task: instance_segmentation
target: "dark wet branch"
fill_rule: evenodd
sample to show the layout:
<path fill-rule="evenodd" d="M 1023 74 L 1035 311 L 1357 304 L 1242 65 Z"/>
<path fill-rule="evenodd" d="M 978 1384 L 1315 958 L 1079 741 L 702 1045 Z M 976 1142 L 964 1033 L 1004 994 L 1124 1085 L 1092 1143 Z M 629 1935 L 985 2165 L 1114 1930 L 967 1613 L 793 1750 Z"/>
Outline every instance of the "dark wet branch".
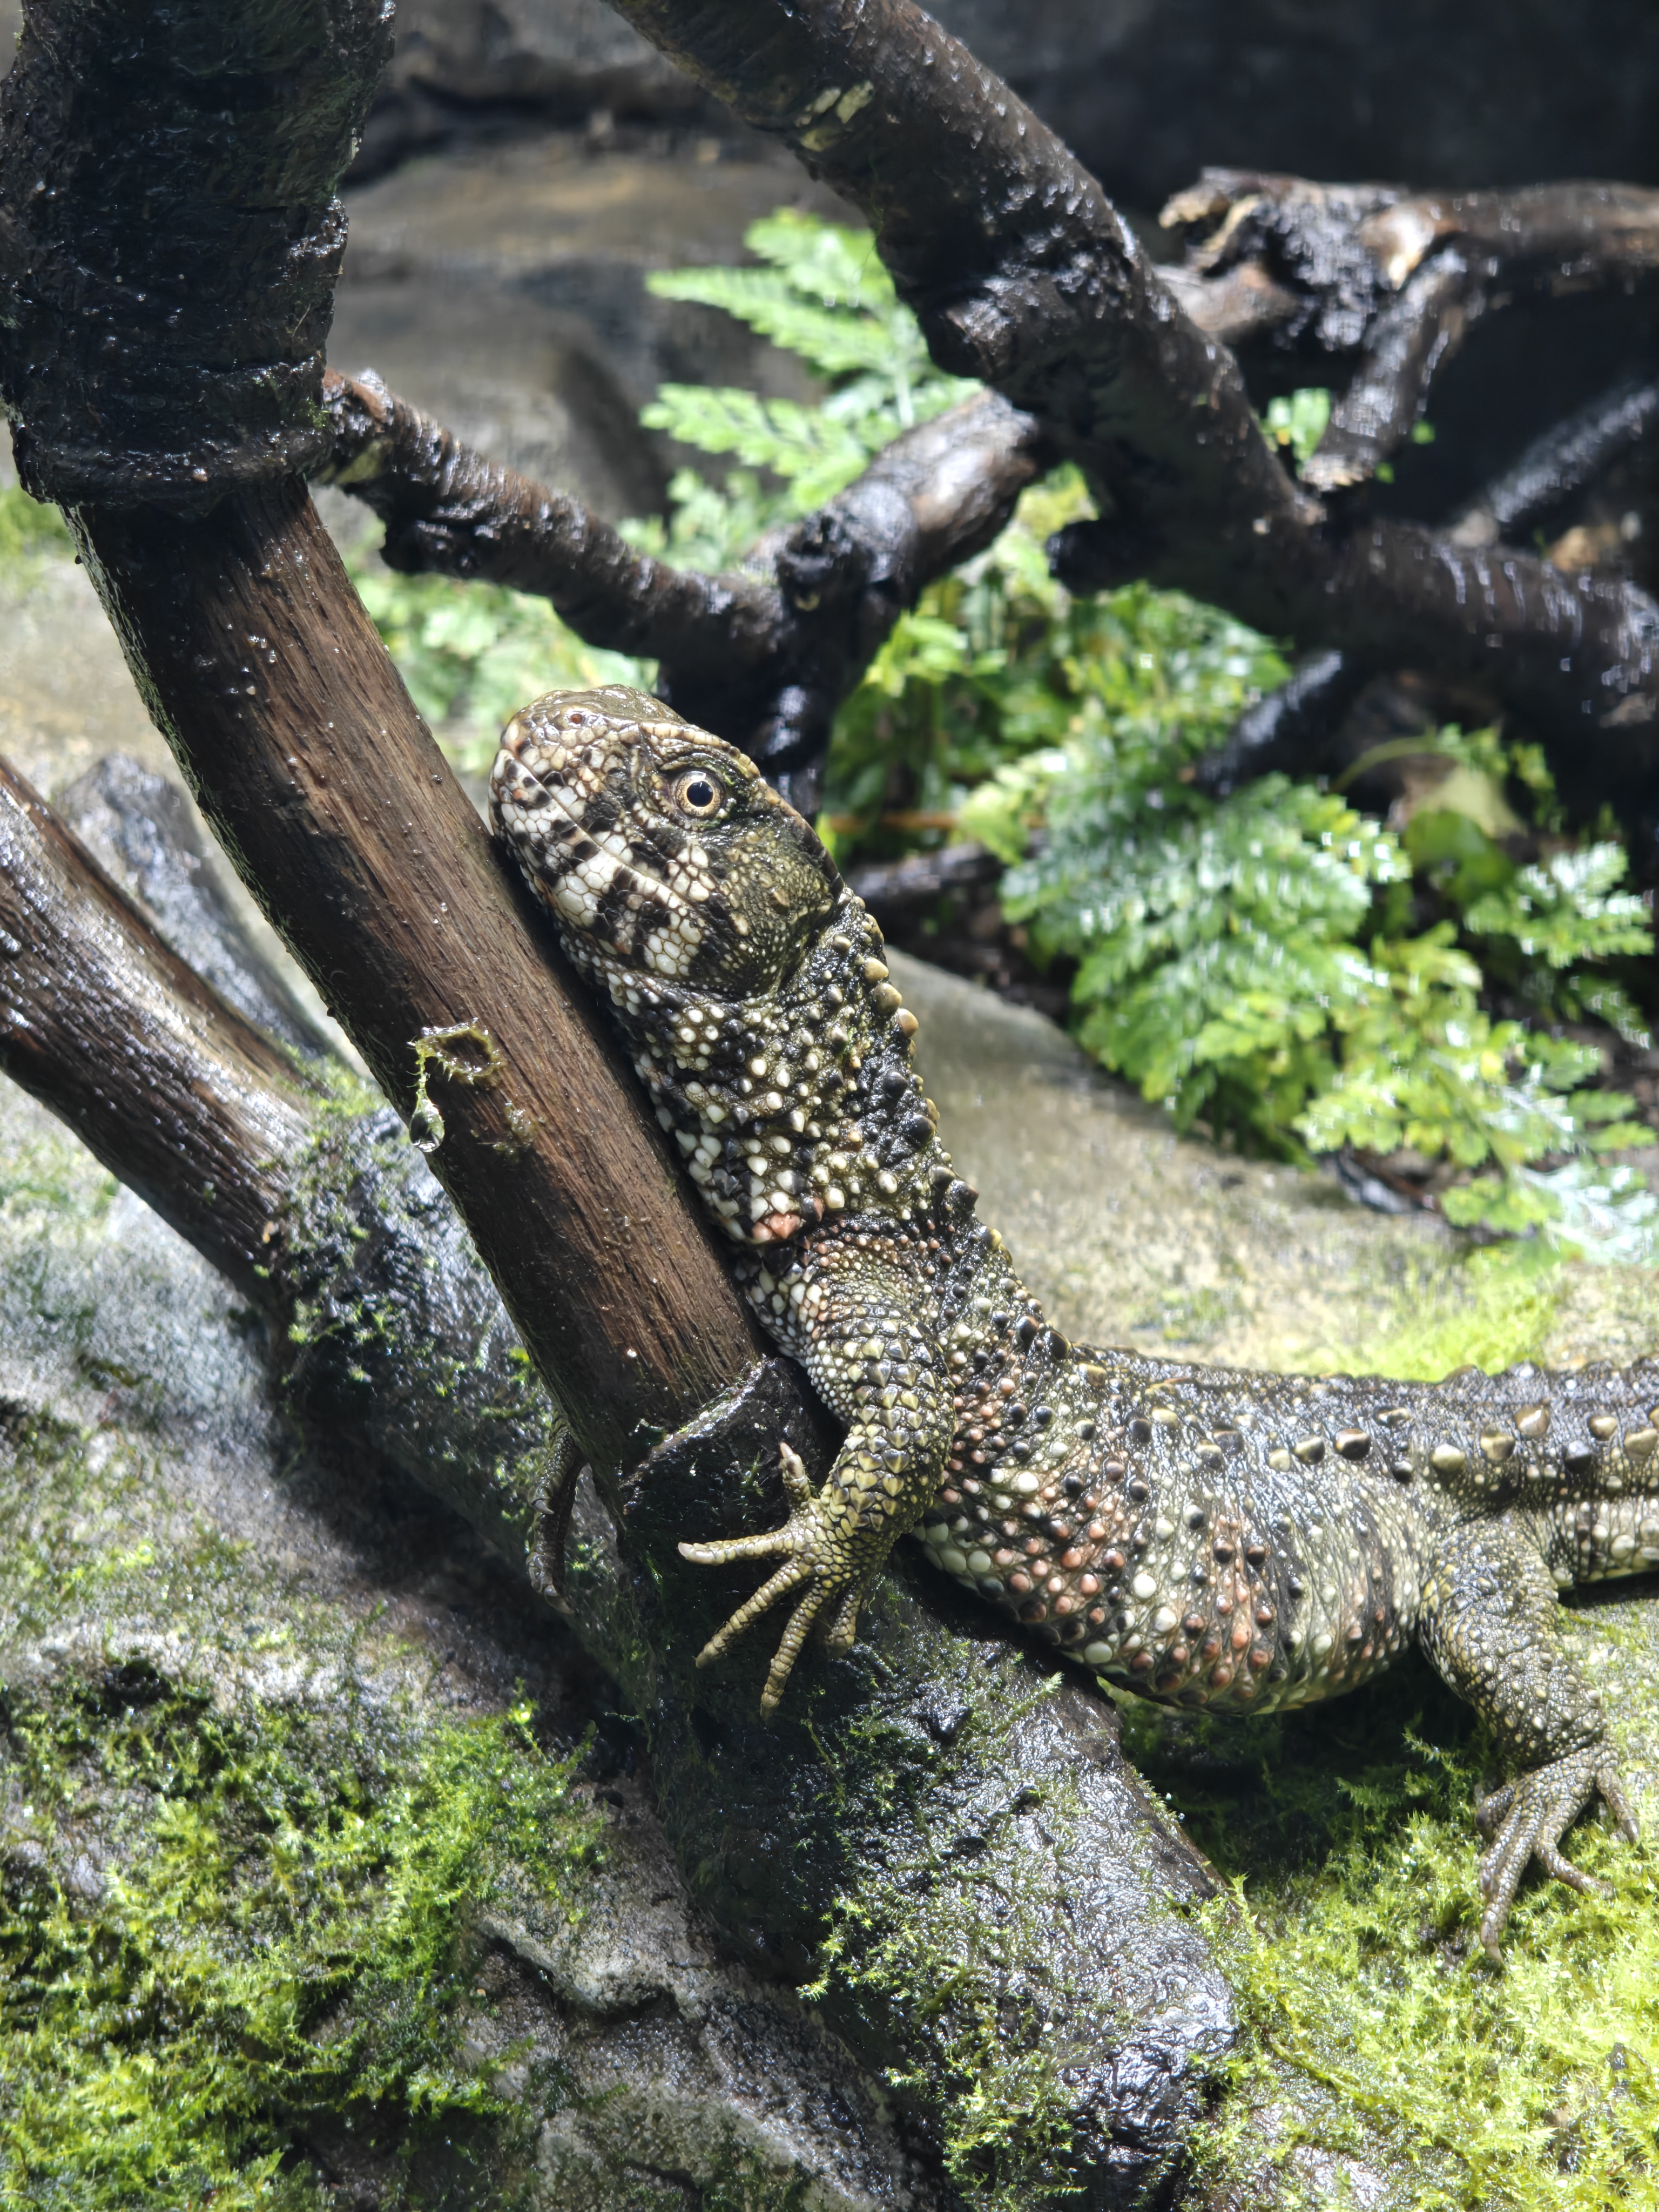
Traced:
<path fill-rule="evenodd" d="M 369 376 L 350 380 L 331 370 L 324 378 L 324 403 L 334 434 L 329 454 L 312 472 L 312 482 L 335 484 L 367 505 L 386 526 L 382 556 L 389 568 L 404 574 L 441 573 L 482 580 L 546 598 L 562 618 L 593 646 L 681 663 L 695 672 L 718 666 L 722 652 L 744 668 L 765 661 L 787 613 L 778 591 L 761 578 L 740 574 L 716 578 L 682 572 L 633 550 L 617 532 L 576 500 L 491 463 Z"/>
<path fill-rule="evenodd" d="M 898 439 L 851 487 L 799 524 L 772 534 L 746 571 L 708 578 L 641 554 L 578 501 L 491 464 L 374 381 L 327 375 L 324 401 L 336 428 L 332 455 L 313 476 L 362 498 L 386 524 L 385 559 L 395 569 L 479 577 L 543 596 L 588 643 L 659 660 L 659 691 L 682 712 L 744 748 L 804 812 L 816 811 L 818 776 L 833 716 L 899 616 L 929 583 L 991 541 L 1044 462 L 1035 426 L 994 393 L 973 399 Z"/>
<path fill-rule="evenodd" d="M 1628 379 L 1547 432 L 1443 526 L 1444 541 L 1463 552 L 1491 551 L 1504 536 L 1521 537 L 1594 483 L 1642 440 L 1659 433 L 1659 384 Z M 1323 767 L 1344 717 L 1382 661 L 1328 649 L 1311 655 L 1283 685 L 1245 712 L 1223 744 L 1194 765 L 1190 780 L 1218 798 L 1270 769 L 1305 776 Z"/>
<path fill-rule="evenodd" d="M 984 847 L 971 842 L 951 845 L 933 852 L 914 854 L 894 861 L 870 863 L 848 872 L 848 881 L 885 928 L 912 920 L 949 894 L 982 890 L 999 881 L 1004 864 Z"/>
<path fill-rule="evenodd" d="M 1170 294 L 1198 329 L 1231 348 L 1237 348 L 1280 331 L 1300 317 L 1303 304 L 1292 290 L 1272 278 L 1256 264 L 1248 262 L 1209 279 L 1193 270 L 1177 265 L 1160 265 L 1159 275 Z"/>
<path fill-rule="evenodd" d="M 1427 258 L 1407 279 L 1399 295 L 1382 308 L 1370 325 L 1356 369 L 1333 405 L 1329 423 L 1303 470 L 1304 479 L 1322 492 L 1341 490 L 1370 480 L 1404 443 L 1424 413 L 1432 380 L 1488 306 L 1488 289 L 1464 254 L 1450 247 Z"/>
<path fill-rule="evenodd" d="M 65 1121 L 104 1165 L 137 1192 L 235 1284 L 241 1294 L 263 1301 L 271 1232 L 294 1164 L 305 1147 L 317 1101 L 289 1060 L 245 1021 L 163 942 L 27 784 L 0 762 L 0 1069 Z"/>
<path fill-rule="evenodd" d="M 1196 787 L 1220 799 L 1260 775 L 1274 771 L 1292 775 L 1311 774 L 1322 760 L 1342 719 L 1374 671 L 1354 655 L 1328 648 L 1311 654 L 1299 665 L 1287 681 L 1244 711 L 1222 744 L 1194 763 L 1187 777 Z"/>
<path fill-rule="evenodd" d="M 1510 190 L 1426 193 L 1399 197 L 1365 222 L 1361 235 L 1391 285 L 1398 286 L 1427 253 L 1455 240 L 1471 258 L 1485 258 L 1492 273 L 1534 274 L 1552 290 L 1639 278 L 1659 270 L 1659 190 L 1601 180 L 1576 180 Z"/>
<path fill-rule="evenodd" d="M 1447 536 L 1457 544 L 1475 548 L 1526 535 L 1597 480 L 1643 440 L 1659 437 L 1659 382 L 1631 378 L 1573 413 L 1535 440 L 1512 465 L 1486 485 L 1446 526 Z"/>
<path fill-rule="evenodd" d="M 1299 178 L 1206 169 L 1198 185 L 1176 196 L 1163 212 L 1164 226 L 1190 231 L 1185 269 L 1170 272 L 1171 287 L 1203 327 L 1236 344 L 1271 334 L 1276 344 L 1322 352 L 1356 364 L 1304 477 L 1322 492 L 1365 482 L 1402 444 L 1422 414 L 1432 381 L 1477 319 L 1526 295 L 1556 295 L 1645 280 L 1659 267 L 1659 191 L 1610 183 L 1565 183 L 1509 191 L 1411 195 L 1401 185 L 1323 185 Z"/>

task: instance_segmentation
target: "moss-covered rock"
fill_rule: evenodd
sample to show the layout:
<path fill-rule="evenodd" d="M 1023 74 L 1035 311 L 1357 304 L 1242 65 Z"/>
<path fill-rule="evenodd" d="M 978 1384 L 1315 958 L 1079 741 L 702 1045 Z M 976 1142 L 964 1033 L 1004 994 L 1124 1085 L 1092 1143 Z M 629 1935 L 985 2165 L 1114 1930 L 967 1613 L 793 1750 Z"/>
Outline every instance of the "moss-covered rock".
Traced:
<path fill-rule="evenodd" d="M 270 1397 L 258 1325 L 191 1252 L 9 1089 L 0 1117 L 0 2203 L 71 2207 L 520 2205 L 579 2212 L 717 2204 L 744 2212 L 936 2203 L 857 2070 L 794 2000 L 719 1960 L 700 1929 L 651 1814 L 633 1743 L 572 1641 L 447 1515 L 323 1456 L 299 1459 Z"/>

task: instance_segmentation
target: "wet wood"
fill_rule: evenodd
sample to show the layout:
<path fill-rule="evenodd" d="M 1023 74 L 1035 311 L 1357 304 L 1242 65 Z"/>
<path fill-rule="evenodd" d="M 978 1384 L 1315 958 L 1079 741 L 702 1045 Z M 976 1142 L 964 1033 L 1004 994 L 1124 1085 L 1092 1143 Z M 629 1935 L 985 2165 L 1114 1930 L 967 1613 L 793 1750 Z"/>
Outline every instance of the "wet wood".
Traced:
<path fill-rule="evenodd" d="M 0 762 L 0 1069 L 67 1122 L 102 1164 L 146 1200 L 253 1301 L 268 1303 L 269 1235 L 317 1112 L 317 1099 L 285 1056 L 237 1015 L 167 945 L 24 780 Z"/>
<path fill-rule="evenodd" d="M 596 1468 L 618 1470 L 748 1366 L 758 1341 L 620 1062 L 414 708 L 300 483 L 236 494 L 198 521 L 143 510 L 82 509 L 76 519 L 89 566 L 144 695 L 225 850 L 399 1111 L 416 1108 L 423 1032 L 463 1031 L 428 1069 L 428 1095 L 446 1132 L 431 1157 L 544 1376 L 556 1391 Z"/>

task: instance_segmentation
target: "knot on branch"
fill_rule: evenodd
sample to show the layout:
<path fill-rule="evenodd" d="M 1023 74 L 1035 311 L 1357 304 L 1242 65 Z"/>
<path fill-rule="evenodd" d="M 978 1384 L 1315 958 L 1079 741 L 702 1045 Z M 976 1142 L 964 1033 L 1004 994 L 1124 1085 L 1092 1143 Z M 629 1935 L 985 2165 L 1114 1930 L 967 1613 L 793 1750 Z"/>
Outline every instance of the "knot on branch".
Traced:
<path fill-rule="evenodd" d="M 334 189 L 352 154 L 392 38 L 387 0 L 28 0 L 16 64 L 0 94 L 0 395 L 12 419 L 20 475 L 33 495 L 62 502 L 206 507 L 230 490 L 306 469 L 326 453 L 331 435 L 319 404 L 324 351 L 347 225 Z"/>

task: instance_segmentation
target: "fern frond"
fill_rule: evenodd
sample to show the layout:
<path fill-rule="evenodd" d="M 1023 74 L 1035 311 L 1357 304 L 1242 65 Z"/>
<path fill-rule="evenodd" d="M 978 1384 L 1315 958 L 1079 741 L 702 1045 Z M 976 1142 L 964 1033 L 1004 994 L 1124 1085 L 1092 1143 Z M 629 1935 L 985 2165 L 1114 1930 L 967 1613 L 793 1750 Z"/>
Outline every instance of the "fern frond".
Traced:
<path fill-rule="evenodd" d="M 888 323 L 865 313 L 814 304 L 800 297 L 783 277 L 773 271 L 743 269 L 709 269 L 654 272 L 647 278 L 647 289 L 657 297 L 696 302 L 722 310 L 805 360 L 826 376 L 890 369 L 896 350 L 896 336 Z"/>
<path fill-rule="evenodd" d="M 643 422 L 710 453 L 731 453 L 750 465 L 768 468 L 789 482 L 791 510 L 804 514 L 835 495 L 862 471 L 872 451 L 894 433 L 890 428 L 872 444 L 861 426 L 827 419 L 823 411 L 784 400 L 767 400 L 737 388 L 665 385 L 641 416 Z"/>
<path fill-rule="evenodd" d="M 752 223 L 744 238 L 747 248 L 780 271 L 800 295 L 883 315 L 898 305 L 892 279 L 879 258 L 872 232 L 828 223 L 796 210 L 781 210 Z"/>

